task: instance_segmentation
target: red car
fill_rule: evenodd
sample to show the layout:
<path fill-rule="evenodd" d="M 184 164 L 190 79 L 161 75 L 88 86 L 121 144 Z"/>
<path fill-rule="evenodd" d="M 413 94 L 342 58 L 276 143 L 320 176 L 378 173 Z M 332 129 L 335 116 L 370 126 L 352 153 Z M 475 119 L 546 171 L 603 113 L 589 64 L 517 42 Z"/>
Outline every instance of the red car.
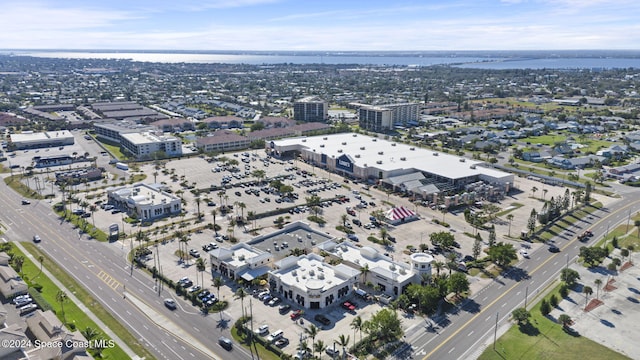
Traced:
<path fill-rule="evenodd" d="M 298 309 L 291 313 L 290 316 L 292 320 L 295 320 L 303 315 L 303 311 L 300 309 Z"/>
<path fill-rule="evenodd" d="M 356 307 L 354 305 L 347 301 L 342 304 L 342 307 L 350 311 L 354 311 Z"/>

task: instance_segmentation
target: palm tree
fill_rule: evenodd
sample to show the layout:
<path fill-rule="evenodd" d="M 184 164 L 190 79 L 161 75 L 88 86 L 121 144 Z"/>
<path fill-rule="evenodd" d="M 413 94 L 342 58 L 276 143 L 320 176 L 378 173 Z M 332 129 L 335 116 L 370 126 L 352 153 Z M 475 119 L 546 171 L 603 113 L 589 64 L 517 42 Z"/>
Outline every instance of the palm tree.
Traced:
<path fill-rule="evenodd" d="M 56 301 L 60 303 L 61 307 L 61 311 L 63 318 L 63 322 L 66 323 L 66 316 L 64 310 L 64 303 L 68 300 L 68 296 L 65 291 L 61 290 L 59 290 L 56 295 Z"/>
<path fill-rule="evenodd" d="M 314 343 L 314 353 L 317 352 L 319 353 L 319 358 L 321 358 L 323 352 L 327 349 L 327 345 L 321 340 L 318 340 L 318 341 Z"/>
<path fill-rule="evenodd" d="M 355 341 L 356 335 L 356 330 L 360 332 L 360 341 L 362 341 L 362 336 L 363 322 L 362 318 L 358 315 L 359 316 L 354 317 L 351 323 L 350 324 L 351 327 L 354 331 L 354 343 Z"/>
<path fill-rule="evenodd" d="M 241 219 L 244 219 L 244 209 L 246 208 L 246 204 L 243 202 L 238 202 L 237 205 L 240 208 L 241 212 Z"/>
<path fill-rule="evenodd" d="M 197 207 L 197 219 L 199 220 L 201 219 L 200 208 L 201 201 L 202 201 L 200 197 L 196 195 L 195 200 Z"/>
<path fill-rule="evenodd" d="M 367 282 L 367 276 L 370 271 L 368 264 L 368 263 L 361 267 L 360 271 L 362 276 L 363 276 L 363 283 L 366 284 Z"/>
<path fill-rule="evenodd" d="M 638 237 L 640 237 L 640 220 L 635 220 L 634 223 L 634 227 L 635 225 L 638 229 Z"/>
<path fill-rule="evenodd" d="M 94 328 L 90 327 L 86 327 L 85 329 L 81 331 L 81 333 L 87 340 L 91 340 L 97 337 L 100 333 L 99 331 L 98 331 Z"/>
<path fill-rule="evenodd" d="M 535 193 L 538 191 L 538 188 L 534 186 L 531 188 L 532 196 L 535 197 Z"/>
<path fill-rule="evenodd" d="M 596 285 L 597 289 L 596 295 L 596 299 L 598 299 L 599 291 L 599 289 L 602 283 L 602 280 L 598 278 L 594 280 L 594 284 Z"/>
<path fill-rule="evenodd" d="M 592 288 L 588 286 L 584 286 L 583 288 L 583 292 L 585 295 L 585 306 L 586 306 L 588 302 L 588 298 L 593 292 Z"/>
<path fill-rule="evenodd" d="M 203 274 L 206 269 L 206 260 L 205 260 L 201 257 L 196 260 L 196 265 L 197 271 L 201 273 L 201 286 L 204 287 L 204 285 Z"/>
<path fill-rule="evenodd" d="M 437 274 L 437 277 L 440 277 L 440 271 L 444 268 L 444 264 L 443 263 L 439 261 L 435 261 L 433 264 L 433 266 L 436 270 Z"/>
<path fill-rule="evenodd" d="M 20 255 L 17 255 L 12 258 L 12 261 L 18 273 L 21 274 L 23 265 L 25 260 L 24 256 Z"/>
<path fill-rule="evenodd" d="M 345 225 L 348 218 L 347 214 L 342 214 L 340 217 L 341 222 L 341 226 L 344 226 Z"/>
<path fill-rule="evenodd" d="M 234 298 L 240 299 L 241 303 L 242 317 L 245 318 L 244 303 L 244 299 L 248 294 L 244 288 L 241 287 L 237 289 L 234 295 Z"/>
<path fill-rule="evenodd" d="M 379 231 L 380 236 L 382 239 L 383 243 L 387 243 L 386 242 L 388 235 L 388 230 L 386 228 L 382 227 L 381 227 Z"/>
<path fill-rule="evenodd" d="M 214 231 L 217 235 L 216 223 L 216 219 L 217 213 L 216 209 L 213 209 L 211 212 L 211 214 L 213 218 L 213 221 Z"/>
<path fill-rule="evenodd" d="M 456 254 L 452 252 L 447 255 L 447 259 L 448 261 L 446 265 L 448 267 L 449 271 L 449 275 L 451 276 L 452 270 L 456 269 L 457 267 L 456 260 L 457 256 Z"/>
<path fill-rule="evenodd" d="M 348 346 L 350 339 L 351 338 L 347 335 L 341 334 L 338 339 L 338 343 L 342 346 L 343 352 L 343 358 L 346 358 L 346 347 Z"/>
<path fill-rule="evenodd" d="M 508 237 L 510 237 L 510 233 L 512 221 L 514 217 L 514 215 L 510 213 L 506 216 L 506 217 L 509 222 L 508 235 Z"/>
<path fill-rule="evenodd" d="M 313 324 L 312 324 L 308 326 L 310 327 L 305 328 L 304 331 L 307 334 L 312 338 L 312 344 L 315 343 L 315 338 L 318 334 L 319 333 L 319 329 Z"/>
<path fill-rule="evenodd" d="M 542 190 L 543 194 L 543 202 L 548 191 L 548 189 L 544 189 Z"/>
<path fill-rule="evenodd" d="M 42 273 L 43 263 L 45 259 L 43 255 L 39 255 L 37 258 L 40 264 L 40 270 L 38 274 L 34 279 L 36 278 Z"/>
<path fill-rule="evenodd" d="M 222 277 L 220 276 L 218 276 L 213 279 L 213 286 L 216 288 L 217 292 L 217 296 L 219 301 L 220 301 L 220 289 L 223 284 L 224 286 L 224 281 Z M 222 311 L 220 311 L 220 316 L 222 320 Z"/>

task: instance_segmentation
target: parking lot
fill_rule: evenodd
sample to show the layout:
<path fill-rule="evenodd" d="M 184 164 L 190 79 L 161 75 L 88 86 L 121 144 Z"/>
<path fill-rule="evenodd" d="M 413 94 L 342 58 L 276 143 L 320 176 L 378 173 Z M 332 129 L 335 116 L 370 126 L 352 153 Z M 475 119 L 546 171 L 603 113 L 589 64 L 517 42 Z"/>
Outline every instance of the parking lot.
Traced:
<path fill-rule="evenodd" d="M 147 227 L 127 223 L 123 213 L 112 213 L 112 209 L 98 209 L 91 220 L 98 227 L 105 230 L 112 224 L 118 224 L 129 238 L 111 244 L 123 248 L 139 245 L 131 238 L 137 231 L 144 231 L 149 240 L 166 239 L 163 243 L 151 247 L 148 265 L 160 264 L 164 275 L 176 281 L 184 277 L 216 294 L 204 246 L 210 243 L 225 247 L 232 244 L 221 236 L 234 237 L 242 243 L 276 230 L 275 218 L 282 216 L 285 222 L 306 221 L 310 214 L 306 198 L 316 195 L 323 199 L 323 206 L 319 208 L 319 215 L 327 222 L 323 225 L 310 222 L 311 226 L 329 237 L 342 238 L 348 235 L 335 228 L 341 225 L 343 215 L 347 214 L 348 223 L 357 238 L 357 244 L 370 246 L 400 262 L 410 262 L 408 246 L 419 247 L 420 243 L 431 247 L 429 237 L 432 232 L 450 231 L 460 246 L 457 251 L 460 258 L 471 253 L 473 238 L 465 234 L 475 231 L 464 219 L 462 212 L 449 212 L 445 214 L 437 210 L 412 203 L 409 198 L 395 196 L 366 185 L 347 182 L 341 177 L 300 161 L 266 159 L 264 151 L 251 151 L 247 156 L 240 153 L 224 155 L 230 159 L 237 159 L 239 172 L 225 169 L 222 162 L 208 162 L 203 156 L 168 161 L 158 168 L 152 163 L 140 166 L 140 172 L 146 174 L 146 183 L 163 183 L 175 194 L 184 198 L 186 215 L 161 219 Z M 358 307 L 351 312 L 337 305 L 321 313 L 331 321 L 330 325 L 323 325 L 313 319 L 319 311 L 308 311 L 301 317 L 302 321 L 292 321 L 288 314 L 280 315 L 277 309 L 252 298 L 250 302 L 254 312 L 254 328 L 267 324 L 271 331 L 282 328 L 291 344 L 284 348 L 292 354 L 303 328 L 312 322 L 324 329 L 317 338 L 330 345 L 340 334 L 354 336 L 349 325 L 354 316 L 361 315 L 365 320 L 381 306 L 353 298 Z M 523 243 L 516 238 L 524 228 L 532 208 L 539 210 L 543 203 L 543 194 L 546 199 L 564 195 L 565 188 L 547 185 L 524 178 L 516 178 L 515 191 L 496 205 L 505 213 L 492 221 L 499 241 L 512 242 L 519 250 Z M 373 210 L 388 210 L 394 206 L 404 206 L 416 212 L 418 220 L 385 227 L 396 242 L 391 246 L 383 246 L 367 240 L 370 235 L 380 238 L 380 229 L 367 226 Z M 204 229 L 191 233 L 187 245 L 207 261 L 206 272 L 197 272 L 194 257 L 183 263 L 178 256 L 179 241 L 173 237 L 175 231 L 192 229 L 213 222 L 213 210 L 216 210 L 216 222 L 221 228 L 217 235 L 213 230 Z M 112 174 L 106 181 L 77 187 L 80 191 L 76 196 L 90 203 L 106 202 L 106 191 L 103 187 L 122 183 Z M 250 174 L 256 170 L 264 170 L 266 179 L 278 177 L 282 183 L 291 186 L 296 196 L 279 196 Z M 259 214 L 276 209 L 286 209 L 279 215 L 263 217 L 249 223 L 233 226 L 231 220 L 238 215 L 247 216 L 249 211 Z M 231 301 L 237 285 L 228 281 L 220 290 L 220 298 Z M 288 254 L 280 247 L 285 240 L 280 240 L 277 251 L 274 243 L 260 243 L 255 245 L 260 249 L 278 252 L 280 257 Z M 226 314 L 235 319 L 241 316 L 242 308 L 233 300 Z M 204 216 L 204 223 L 196 223 L 197 203 L 193 189 L 199 189 L 200 211 Z M 481 288 L 489 280 L 476 277 L 470 278 L 472 292 Z M 233 206 L 233 211 L 226 216 L 220 215 L 220 204 Z M 407 317 L 402 324 L 407 328 L 416 325 L 420 320 Z M 444 227 L 435 223 L 434 219 L 448 223 L 451 227 Z M 606 205 L 608 197 L 593 195 Z M 483 240 L 488 240 L 488 232 L 479 230 Z M 534 244 L 526 250 L 533 253 L 540 244 Z M 511 221 L 506 220 L 506 212 L 515 215 Z M 436 261 L 446 261 L 442 255 L 436 255 Z M 535 195 L 531 190 L 534 186 L 539 190 Z M 121 173 L 109 167 L 110 172 Z M 303 241 L 312 241 L 302 236 Z M 216 190 L 210 191 L 212 185 Z"/>

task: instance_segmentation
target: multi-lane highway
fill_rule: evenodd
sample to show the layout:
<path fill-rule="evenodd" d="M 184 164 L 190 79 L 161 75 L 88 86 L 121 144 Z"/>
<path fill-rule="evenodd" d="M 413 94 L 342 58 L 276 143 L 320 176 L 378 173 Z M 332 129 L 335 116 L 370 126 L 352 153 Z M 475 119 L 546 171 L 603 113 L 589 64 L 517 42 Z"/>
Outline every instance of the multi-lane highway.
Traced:
<path fill-rule="evenodd" d="M 154 283 L 149 276 L 136 269 L 132 270 L 126 259 L 126 254 L 129 249 L 118 244 L 102 243 L 82 237 L 67 223 L 61 222 L 51 208 L 52 204 L 46 201 L 34 201 L 29 205 L 21 205 L 19 196 L 0 181 L 0 218 L 7 229 L 4 236 L 9 241 L 30 241 L 35 233 L 42 238 L 41 249 L 83 286 L 129 330 L 132 335 L 159 359 L 246 359 L 252 356 L 239 345 L 231 352 L 226 352 L 216 342 L 221 333 L 229 337 L 229 329 L 220 329 L 217 315 L 204 316 L 194 307 L 188 303 L 178 299 L 178 310 L 172 312 L 164 306 L 163 299 L 174 294 L 168 287 L 159 294 Z M 233 325 L 233 318 L 228 325 Z"/>
<path fill-rule="evenodd" d="M 630 215 L 640 210 L 640 198 L 628 196 L 598 211 L 588 218 L 582 219 L 572 227 L 555 237 L 552 241 L 562 250 L 558 253 L 550 253 L 546 246 L 530 254 L 530 259 L 525 259 L 508 273 L 495 279 L 492 283 L 474 295 L 456 312 L 437 319 L 438 325 L 432 329 L 422 328 L 408 335 L 408 340 L 413 348 L 413 356 L 426 359 L 465 359 L 477 357 L 484 349 L 483 345 L 494 336 L 497 318 L 497 327 L 504 325 L 513 310 L 524 305 L 525 297 L 530 301 L 538 292 L 542 291 L 549 283 L 557 278 L 561 270 L 577 258 L 580 247 L 586 245 L 577 240 L 575 236 L 587 229 L 591 229 L 595 235 L 589 242 L 595 242 L 620 223 L 625 223 Z"/>

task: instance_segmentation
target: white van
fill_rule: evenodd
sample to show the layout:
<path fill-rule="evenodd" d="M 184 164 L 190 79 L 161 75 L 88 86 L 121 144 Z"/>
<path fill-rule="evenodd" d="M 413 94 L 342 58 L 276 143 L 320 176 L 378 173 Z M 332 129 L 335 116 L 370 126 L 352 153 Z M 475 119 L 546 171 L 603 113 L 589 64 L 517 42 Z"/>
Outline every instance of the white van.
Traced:
<path fill-rule="evenodd" d="M 271 343 L 272 343 L 279 339 L 283 337 L 283 330 L 277 330 L 269 335 L 266 340 Z"/>

